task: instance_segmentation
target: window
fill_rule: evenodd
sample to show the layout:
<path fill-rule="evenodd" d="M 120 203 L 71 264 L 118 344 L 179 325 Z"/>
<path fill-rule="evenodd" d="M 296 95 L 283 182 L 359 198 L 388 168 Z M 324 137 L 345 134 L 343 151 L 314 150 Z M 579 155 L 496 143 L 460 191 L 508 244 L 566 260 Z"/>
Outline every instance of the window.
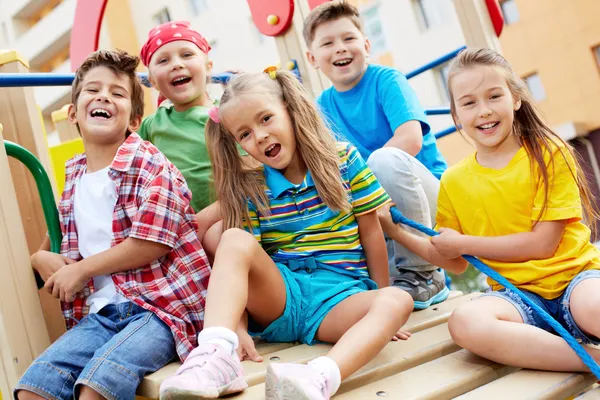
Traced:
<path fill-rule="evenodd" d="M 448 86 L 448 77 L 450 66 L 450 62 L 447 62 L 437 67 L 434 71 L 440 92 L 440 96 L 442 100 L 442 103 L 447 105 L 450 102 Z"/>
<path fill-rule="evenodd" d="M 371 45 L 371 55 L 376 56 L 387 51 L 387 45 L 385 35 L 381 21 L 379 10 L 379 4 L 376 4 L 360 10 L 361 19 L 364 27 L 366 37 L 369 38 Z"/>
<path fill-rule="evenodd" d="M 516 0 L 502 0 L 500 3 L 505 22 L 508 25 L 516 23 L 520 20 L 520 16 L 519 11 L 517 7 Z"/>
<path fill-rule="evenodd" d="M 447 20 L 446 7 L 442 6 L 440 0 L 412 0 L 412 6 L 419 24 L 422 30 L 428 30 L 444 24 Z"/>
<path fill-rule="evenodd" d="M 189 0 L 189 2 L 192 8 L 194 15 L 197 16 L 199 15 L 207 9 L 208 9 L 208 0 Z"/>
<path fill-rule="evenodd" d="M 596 45 L 592 50 L 595 56 L 595 59 L 598 66 L 600 69 L 600 45 Z"/>
<path fill-rule="evenodd" d="M 534 73 L 524 78 L 526 84 L 535 101 L 540 102 L 546 99 L 546 93 L 544 88 L 540 77 L 538 73 Z"/>
<path fill-rule="evenodd" d="M 168 8 L 164 7 L 161 11 L 154 15 L 153 19 L 156 25 L 160 25 L 165 23 L 171 21 L 170 13 L 169 12 Z"/>

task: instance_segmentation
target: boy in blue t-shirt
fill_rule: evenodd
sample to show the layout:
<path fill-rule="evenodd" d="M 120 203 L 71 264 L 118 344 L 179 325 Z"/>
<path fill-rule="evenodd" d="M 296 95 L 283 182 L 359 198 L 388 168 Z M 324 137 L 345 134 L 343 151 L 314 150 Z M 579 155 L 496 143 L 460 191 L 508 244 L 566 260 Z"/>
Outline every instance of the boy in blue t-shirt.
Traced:
<path fill-rule="evenodd" d="M 404 75 L 392 68 L 367 63 L 370 44 L 364 34 L 357 9 L 346 2 L 334 0 L 323 4 L 312 10 L 305 21 L 303 34 L 308 47 L 307 57 L 312 65 L 323 72 L 331 81 L 333 86 L 322 93 L 318 99 L 321 110 L 333 129 L 355 145 L 381 184 L 404 215 L 429 227 L 434 224 L 440 176 L 447 167 L 446 163 L 436 145 L 435 137 L 430 131 L 424 111 Z M 449 293 L 442 270 L 424 260 L 393 241 L 388 241 L 388 252 L 390 263 L 390 277 L 392 284 L 409 292 L 415 301 L 415 308 L 425 308 L 446 299 Z"/>

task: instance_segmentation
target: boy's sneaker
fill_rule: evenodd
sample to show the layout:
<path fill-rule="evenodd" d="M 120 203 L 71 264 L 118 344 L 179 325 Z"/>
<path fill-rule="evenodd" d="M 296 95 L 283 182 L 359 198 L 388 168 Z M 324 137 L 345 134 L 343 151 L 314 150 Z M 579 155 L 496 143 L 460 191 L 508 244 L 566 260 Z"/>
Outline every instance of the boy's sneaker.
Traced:
<path fill-rule="evenodd" d="M 439 269 L 432 271 L 415 271 L 402 269 L 398 269 L 400 274 L 394 281 L 392 285 L 401 289 L 409 293 L 412 297 L 414 301 L 414 308 L 418 310 L 427 308 L 433 304 L 439 303 L 447 299 L 450 292 L 445 282 L 445 274 L 443 270 Z"/>
<path fill-rule="evenodd" d="M 176 399 L 180 400 L 195 399 L 212 399 L 225 395 L 240 392 L 248 387 L 240 361 L 236 353 L 230 354 L 220 346 L 204 343 L 193 350 L 183 364 L 174 375 L 164 380 L 160 387 L 160 400 L 167 400 Z"/>
<path fill-rule="evenodd" d="M 265 379 L 266 395 L 266 400 L 330 400 L 331 387 L 330 382 L 320 373 L 306 365 L 287 363 L 275 363 L 269 365 Z"/>

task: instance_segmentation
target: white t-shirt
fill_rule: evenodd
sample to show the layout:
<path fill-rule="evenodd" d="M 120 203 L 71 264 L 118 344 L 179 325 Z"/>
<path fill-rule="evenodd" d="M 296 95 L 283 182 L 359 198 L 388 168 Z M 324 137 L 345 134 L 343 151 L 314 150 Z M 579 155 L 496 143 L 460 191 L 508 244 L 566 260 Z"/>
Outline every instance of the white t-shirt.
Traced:
<path fill-rule="evenodd" d="M 74 200 L 74 213 L 77 230 L 79 251 L 82 257 L 86 258 L 109 249 L 113 234 L 112 225 L 113 213 L 117 198 L 116 184 L 108 177 L 109 166 L 93 173 L 86 173 L 82 175 L 75 189 Z M 125 297 L 118 293 L 110 275 L 93 277 L 95 292 L 88 297 L 86 303 L 90 308 L 89 313 L 96 313 L 108 304 L 116 304 L 128 301 Z"/>

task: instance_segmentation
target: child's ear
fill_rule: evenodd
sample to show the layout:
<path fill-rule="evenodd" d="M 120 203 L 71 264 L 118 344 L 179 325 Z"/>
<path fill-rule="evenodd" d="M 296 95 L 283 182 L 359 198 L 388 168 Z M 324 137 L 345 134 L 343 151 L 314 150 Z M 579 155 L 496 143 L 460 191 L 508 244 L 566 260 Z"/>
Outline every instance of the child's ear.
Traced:
<path fill-rule="evenodd" d="M 207 73 L 210 73 L 212 71 L 213 67 L 213 61 L 209 59 L 207 59 L 206 67 Z"/>
<path fill-rule="evenodd" d="M 370 55 L 371 45 L 371 44 L 368 38 L 366 36 L 365 39 L 365 49 L 368 55 L 369 53 Z"/>
<path fill-rule="evenodd" d="M 318 67 L 315 56 L 312 54 L 310 50 L 309 49 L 306 53 L 306 55 L 307 59 L 312 66 L 316 69 L 318 69 Z"/>
<path fill-rule="evenodd" d="M 136 132 L 139 128 L 141 124 L 142 120 L 142 116 L 136 116 L 130 121 L 129 126 L 129 131 L 132 132 Z"/>
<path fill-rule="evenodd" d="M 521 98 L 520 97 L 514 100 L 514 111 L 516 111 L 520 109 L 522 104 Z"/>
<path fill-rule="evenodd" d="M 157 90 L 158 90 L 158 88 L 155 81 L 153 77 L 148 70 L 148 80 L 153 88 Z"/>
<path fill-rule="evenodd" d="M 68 115 L 68 119 L 71 124 L 77 125 L 76 108 L 72 103 L 68 105 L 68 109 L 67 111 Z"/>

